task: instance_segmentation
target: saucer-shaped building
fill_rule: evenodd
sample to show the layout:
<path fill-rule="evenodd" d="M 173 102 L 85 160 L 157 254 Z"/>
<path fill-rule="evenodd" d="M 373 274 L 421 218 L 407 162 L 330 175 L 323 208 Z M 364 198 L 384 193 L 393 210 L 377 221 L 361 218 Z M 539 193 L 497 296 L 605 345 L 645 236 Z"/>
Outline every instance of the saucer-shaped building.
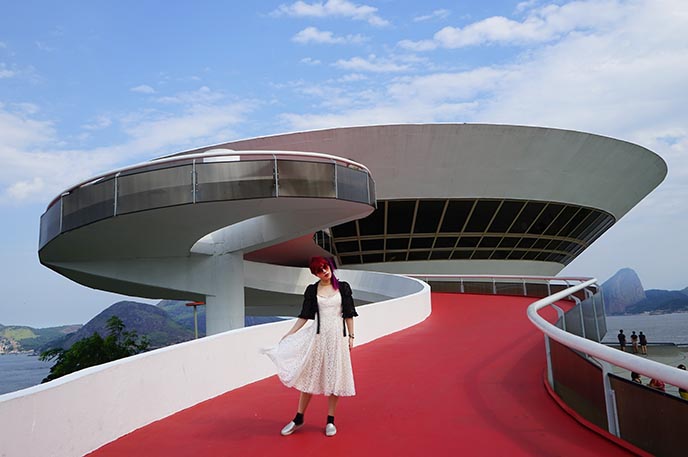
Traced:
<path fill-rule="evenodd" d="M 304 267 L 312 254 L 331 255 L 346 269 L 422 274 L 556 275 L 651 191 L 664 179 L 667 169 L 663 159 L 646 148 L 620 140 L 582 132 L 533 127 L 474 124 L 407 124 L 352 127 L 292 133 L 229 142 L 174 154 L 104 174 L 66 190 L 51 203 L 41 220 L 40 262 L 83 285 L 133 296 L 206 301 L 209 334 L 242 326 L 245 307 L 261 301 L 260 294 L 244 294 L 244 286 L 257 288 L 270 277 L 260 277 L 260 269 L 245 268 L 245 263 Z"/>

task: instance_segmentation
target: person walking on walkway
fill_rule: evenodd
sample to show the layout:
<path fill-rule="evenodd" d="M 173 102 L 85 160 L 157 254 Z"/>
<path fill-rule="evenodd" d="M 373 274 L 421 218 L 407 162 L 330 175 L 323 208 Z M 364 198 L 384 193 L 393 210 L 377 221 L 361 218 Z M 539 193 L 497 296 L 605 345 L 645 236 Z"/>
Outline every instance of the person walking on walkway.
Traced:
<path fill-rule="evenodd" d="M 688 391 L 680 387 L 678 389 L 679 396 L 684 399 L 687 400 L 688 400 Z M 686 370 L 686 366 L 684 364 L 680 364 L 676 367 L 682 370 Z"/>
<path fill-rule="evenodd" d="M 639 339 L 641 354 L 647 355 L 647 340 L 646 336 L 641 330 L 639 333 Z"/>
<path fill-rule="evenodd" d="M 315 256 L 310 262 L 310 270 L 320 281 L 308 286 L 304 294 L 302 309 L 295 323 L 276 347 L 269 349 L 265 352 L 276 365 L 279 378 L 285 386 L 295 388 L 300 391 L 296 415 L 281 431 L 282 436 L 288 436 L 303 426 L 305 413 L 313 394 L 328 396 L 328 413 L 325 431 L 326 436 L 334 436 L 337 432 L 334 422 L 334 418 L 339 397 L 356 395 L 350 353 L 354 343 L 354 317 L 358 315 L 355 310 L 351 287 L 345 281 L 338 281 L 334 274 L 335 266 L 333 260 Z M 312 324 L 304 328 L 308 320 L 316 320 Z"/>
<path fill-rule="evenodd" d="M 635 331 L 632 331 L 631 337 L 632 349 L 632 353 L 637 354 L 638 352 L 638 336 Z"/>
<path fill-rule="evenodd" d="M 626 341 L 626 337 L 624 333 L 622 328 L 619 332 L 619 333 L 617 336 L 619 342 L 620 350 L 625 351 Z"/>

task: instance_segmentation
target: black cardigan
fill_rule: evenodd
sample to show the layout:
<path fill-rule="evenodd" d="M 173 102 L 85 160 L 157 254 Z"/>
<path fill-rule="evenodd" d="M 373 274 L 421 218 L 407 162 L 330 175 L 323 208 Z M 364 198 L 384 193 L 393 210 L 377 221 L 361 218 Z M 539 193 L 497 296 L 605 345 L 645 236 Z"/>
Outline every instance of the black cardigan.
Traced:
<path fill-rule="evenodd" d="M 319 333 L 320 325 L 318 310 L 317 295 L 317 291 L 318 281 L 316 283 L 309 285 L 304 293 L 304 298 L 301 312 L 298 317 L 305 319 L 315 319 L 318 315 L 317 324 L 317 333 Z M 355 310 L 351 287 L 347 282 L 339 281 L 339 289 L 342 299 L 343 335 L 346 336 L 346 327 L 344 319 L 359 316 Z"/>

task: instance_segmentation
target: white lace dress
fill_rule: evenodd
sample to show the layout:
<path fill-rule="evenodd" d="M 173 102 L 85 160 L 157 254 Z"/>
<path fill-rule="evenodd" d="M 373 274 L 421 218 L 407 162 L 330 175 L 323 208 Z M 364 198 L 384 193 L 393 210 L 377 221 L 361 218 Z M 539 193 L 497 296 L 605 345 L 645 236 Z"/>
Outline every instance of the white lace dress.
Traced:
<path fill-rule="evenodd" d="M 324 395 L 353 396 L 355 392 L 353 373 L 347 337 L 343 335 L 341 296 L 339 291 L 329 297 L 317 296 L 320 325 L 320 333 L 316 333 L 316 322 L 311 322 L 294 334 L 287 336 L 276 346 L 265 351 L 277 367 L 279 377 L 283 384 L 307 393 Z"/>

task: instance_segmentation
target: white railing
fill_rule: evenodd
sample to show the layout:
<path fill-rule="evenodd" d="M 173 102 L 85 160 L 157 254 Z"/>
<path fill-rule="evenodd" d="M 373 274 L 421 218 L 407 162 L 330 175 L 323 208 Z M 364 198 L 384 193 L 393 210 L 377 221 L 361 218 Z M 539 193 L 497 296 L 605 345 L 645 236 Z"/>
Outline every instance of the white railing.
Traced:
<path fill-rule="evenodd" d="M 521 282 L 525 285 L 529 282 L 544 282 L 549 285 L 553 283 L 568 285 L 567 289 L 557 292 L 535 302 L 528 307 L 527 315 L 531 322 L 546 335 L 566 346 L 630 371 L 634 371 L 651 378 L 656 378 L 668 383 L 688 390 L 688 371 L 682 370 L 648 359 L 639 357 L 607 346 L 567 332 L 548 322 L 537 313 L 541 309 L 572 296 L 577 292 L 593 287 L 599 289 L 598 281 L 594 278 L 572 277 L 556 277 L 524 275 L 484 275 L 414 274 L 410 276 L 426 281 L 447 281 L 460 283 L 474 281 L 493 283 L 493 293 L 497 293 L 495 284 Z"/>
<path fill-rule="evenodd" d="M 648 359 L 644 358 L 583 338 L 560 329 L 547 321 L 538 314 L 539 310 L 597 283 L 597 279 L 591 279 L 587 281 L 537 301 L 528 307 L 527 314 L 532 323 L 541 330 L 544 334 L 566 346 L 625 369 L 637 372 L 648 377 L 657 379 L 688 390 L 688 371 L 682 370 Z"/>

